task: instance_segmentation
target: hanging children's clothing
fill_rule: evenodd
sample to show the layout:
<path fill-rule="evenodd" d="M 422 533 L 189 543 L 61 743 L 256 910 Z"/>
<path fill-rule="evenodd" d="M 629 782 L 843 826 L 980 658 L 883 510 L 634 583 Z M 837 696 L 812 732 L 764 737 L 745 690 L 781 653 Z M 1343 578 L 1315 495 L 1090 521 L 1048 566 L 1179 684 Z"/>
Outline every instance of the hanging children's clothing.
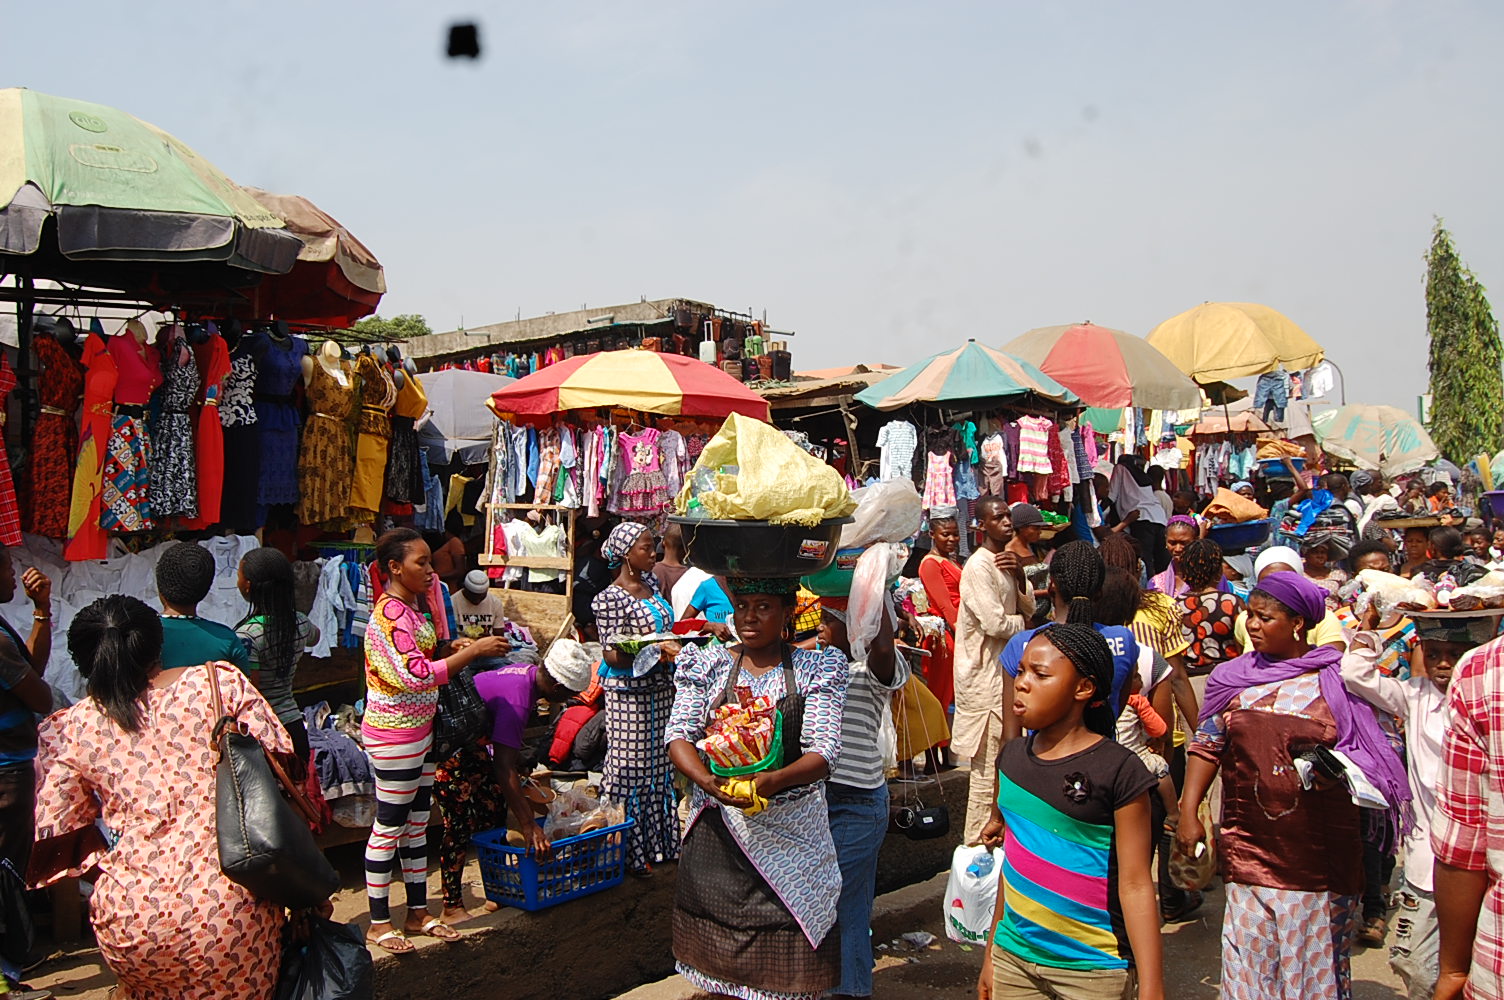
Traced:
<path fill-rule="evenodd" d="M 620 439 L 622 459 L 621 463 L 628 471 L 621 483 L 618 512 L 629 517 L 655 516 L 660 514 L 669 501 L 667 486 L 661 467 L 657 444 L 659 432 L 651 427 L 636 434 L 621 434 Z"/>
<path fill-rule="evenodd" d="M 928 456 L 923 503 L 925 510 L 932 510 L 938 507 L 955 506 L 957 501 L 953 475 L 952 458 L 949 452 L 940 452 L 930 451 Z"/>
<path fill-rule="evenodd" d="M 892 479 L 912 479 L 914 457 L 918 444 L 918 434 L 914 424 L 901 420 L 887 422 L 879 431 L 877 442 L 880 451 L 879 479 L 884 481 Z"/>
<path fill-rule="evenodd" d="M 1006 479 L 1009 472 L 1005 450 L 1003 434 L 994 432 L 983 439 L 979 449 L 981 460 L 979 469 L 987 494 L 1001 496 L 1006 488 Z"/>
<path fill-rule="evenodd" d="M 1017 420 L 1019 431 L 1019 455 L 1016 469 L 1019 474 L 1040 474 L 1047 475 L 1052 472 L 1052 465 L 1050 461 L 1048 441 L 1053 424 L 1046 418 L 1027 416 Z"/>

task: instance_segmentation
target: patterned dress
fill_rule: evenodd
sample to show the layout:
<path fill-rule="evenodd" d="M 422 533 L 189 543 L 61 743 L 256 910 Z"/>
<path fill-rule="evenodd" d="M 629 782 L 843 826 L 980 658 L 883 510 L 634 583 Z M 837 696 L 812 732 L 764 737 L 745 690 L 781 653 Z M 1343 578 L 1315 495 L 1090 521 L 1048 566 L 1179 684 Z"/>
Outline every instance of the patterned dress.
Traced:
<path fill-rule="evenodd" d="M 197 468 L 191 412 L 202 385 L 196 360 L 179 334 L 168 340 L 163 360 L 164 385 L 160 392 L 161 410 L 153 427 L 152 460 L 149 469 L 153 517 L 157 519 L 172 517 L 195 518 L 198 514 Z"/>
<path fill-rule="evenodd" d="M 300 493 L 297 511 L 299 521 L 307 525 L 318 525 L 347 518 L 349 509 L 349 488 L 354 466 L 354 445 L 350 426 L 357 401 L 353 377 L 347 369 L 343 385 L 331 374 L 319 360 L 315 360 L 311 379 L 306 392 L 308 415 L 300 450 L 298 466 Z"/>
<path fill-rule="evenodd" d="M 824 781 L 790 789 L 773 796 L 767 809 L 751 817 L 738 809 L 721 807 L 699 787 L 694 787 L 674 912 L 674 949 L 679 973 L 702 991 L 750 1000 L 784 1000 L 817 997 L 840 979 L 839 935 L 833 933 L 841 880 L 829 824 Z M 840 650 L 792 650 L 791 664 L 803 707 L 798 746 L 835 764 L 841 754 L 841 727 L 850 667 Z M 662 742 L 702 740 L 711 709 L 719 702 L 736 662 L 726 647 L 689 647 L 677 658 L 676 695 Z M 785 671 L 773 669 L 755 677 L 741 668 L 736 684 L 786 705 Z"/>
<path fill-rule="evenodd" d="M 392 502 L 414 504 L 424 502 L 424 493 L 419 458 L 420 446 L 415 424 L 428 412 L 428 400 L 421 381 L 408 373 L 402 387 L 398 391 L 391 419 L 391 434 L 386 473 L 386 494 Z"/>
<path fill-rule="evenodd" d="M 602 795 L 625 805 L 626 814 L 637 821 L 628 838 L 628 866 L 634 870 L 644 870 L 649 864 L 672 860 L 679 855 L 680 836 L 672 769 L 662 736 L 674 701 L 674 685 L 668 669 L 660 668 L 638 678 L 629 670 L 604 677 L 607 747 L 601 786 Z M 591 605 L 602 641 L 618 636 L 645 635 L 667 630 L 673 621 L 672 608 L 655 590 L 649 599 L 638 599 L 614 583 L 596 596 Z M 656 589 L 656 579 L 648 574 L 643 582 Z"/>
<path fill-rule="evenodd" d="M 22 541 L 19 507 L 7 452 L 0 440 L 0 543 L 9 546 L 21 545 Z M 3 428 L 6 396 L 18 385 L 17 376 L 7 361 L 0 356 L 0 428 Z"/>
<path fill-rule="evenodd" d="M 26 487 L 29 500 L 23 513 L 24 529 L 51 538 L 64 538 L 68 532 L 69 502 L 74 464 L 77 458 L 78 434 L 74 415 L 82 399 L 84 374 L 81 365 L 53 337 L 39 337 L 34 341 L 38 365 L 38 392 L 40 405 Z"/>
<path fill-rule="evenodd" d="M 243 340 L 231 360 L 229 373 L 224 378 L 218 407 L 226 454 L 235 458 L 225 466 L 221 514 L 221 522 L 240 534 L 252 534 L 262 523 L 257 501 L 261 454 L 254 390 L 257 374 L 256 362 L 248 352 L 249 344 Z"/>
<path fill-rule="evenodd" d="M 1188 672 L 1194 676 L 1208 674 L 1215 666 L 1239 656 L 1243 651 L 1235 635 L 1235 623 L 1243 604 L 1236 596 L 1213 591 L 1199 594 L 1188 594 L 1180 600 L 1182 619 L 1191 641 L 1186 652 Z"/>
<path fill-rule="evenodd" d="M 39 727 L 36 827 L 38 842 L 78 831 L 100 819 L 120 837 L 114 848 L 84 858 L 78 868 L 57 875 L 78 876 L 97 863 L 100 872 L 90 903 L 91 921 L 102 956 L 118 979 L 117 1000 L 270 1000 L 274 993 L 280 957 L 283 911 L 227 879 L 219 870 L 216 841 L 215 758 L 207 743 L 213 722 L 207 671 L 192 667 L 168 688 L 147 688 L 142 730 L 127 734 L 87 699 L 46 719 Z M 291 753 L 292 744 L 267 703 L 235 667 L 218 662 L 218 680 L 226 709 L 272 752 Z"/>

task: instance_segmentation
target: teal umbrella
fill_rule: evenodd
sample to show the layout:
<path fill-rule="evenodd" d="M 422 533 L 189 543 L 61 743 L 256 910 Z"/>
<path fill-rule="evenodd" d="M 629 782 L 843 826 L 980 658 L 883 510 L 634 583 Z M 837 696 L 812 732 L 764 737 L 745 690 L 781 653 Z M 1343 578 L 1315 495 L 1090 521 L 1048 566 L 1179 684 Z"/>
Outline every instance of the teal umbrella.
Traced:
<path fill-rule="evenodd" d="M 1441 456 L 1426 429 L 1411 415 L 1395 407 L 1380 405 L 1349 404 L 1312 415 L 1311 422 L 1318 442 L 1324 451 L 1361 469 L 1377 471 L 1389 477 L 1415 472 Z"/>
<path fill-rule="evenodd" d="M 1054 404 L 1075 405 L 1081 401 L 1075 394 L 1028 362 L 970 340 L 962 346 L 936 355 L 901 370 L 855 395 L 857 401 L 880 410 L 894 410 L 913 403 L 926 403 L 958 407 L 962 404 L 984 404 L 996 400 L 1033 398 Z"/>

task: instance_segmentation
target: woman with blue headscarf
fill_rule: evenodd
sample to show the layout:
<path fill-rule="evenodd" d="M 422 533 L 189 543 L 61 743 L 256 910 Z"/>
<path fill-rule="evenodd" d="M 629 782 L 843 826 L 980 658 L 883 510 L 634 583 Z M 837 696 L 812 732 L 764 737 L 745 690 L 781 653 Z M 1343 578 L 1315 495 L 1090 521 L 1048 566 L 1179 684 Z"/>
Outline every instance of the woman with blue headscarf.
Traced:
<path fill-rule="evenodd" d="M 655 537 L 647 525 L 628 521 L 615 526 L 601 546 L 601 557 L 615 574 L 613 582 L 590 602 L 603 650 L 602 686 L 605 692 L 606 748 L 601 794 L 621 804 L 637 824 L 628 832 L 627 865 L 635 876 L 649 875 L 652 864 L 678 858 L 680 841 L 671 766 L 662 738 L 675 699 L 670 667 L 657 661 L 651 651 L 633 657 L 613 644 L 621 639 L 670 632 L 674 619 L 670 603 L 659 593 L 653 569 L 657 559 Z"/>

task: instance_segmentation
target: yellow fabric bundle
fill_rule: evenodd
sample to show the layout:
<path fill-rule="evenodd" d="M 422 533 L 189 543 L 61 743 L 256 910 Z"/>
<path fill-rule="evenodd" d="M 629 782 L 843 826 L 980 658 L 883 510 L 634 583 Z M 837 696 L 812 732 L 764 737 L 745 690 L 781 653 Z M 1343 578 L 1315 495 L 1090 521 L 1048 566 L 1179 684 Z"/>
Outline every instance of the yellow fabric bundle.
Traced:
<path fill-rule="evenodd" d="M 728 795 L 748 803 L 740 807 L 746 816 L 754 816 L 768 807 L 768 800 L 758 794 L 755 781 L 749 777 L 732 778 L 725 781 L 722 786 Z"/>
<path fill-rule="evenodd" d="M 716 488 L 697 496 L 709 518 L 733 520 L 762 520 L 811 526 L 828 519 L 846 517 L 857 507 L 840 473 L 793 443 L 783 432 L 767 423 L 734 413 L 707 444 L 678 497 L 677 508 L 681 514 L 686 511 L 696 470 L 707 469 L 716 473 Z M 718 472 L 724 466 L 738 467 L 735 476 Z"/>
<path fill-rule="evenodd" d="M 1306 450 L 1296 443 L 1286 440 L 1270 438 L 1258 438 L 1257 443 L 1257 459 L 1306 458 Z"/>
<path fill-rule="evenodd" d="M 1254 501 L 1224 487 L 1219 489 L 1203 512 L 1203 516 L 1216 523 L 1239 523 L 1266 518 L 1269 513 Z"/>

